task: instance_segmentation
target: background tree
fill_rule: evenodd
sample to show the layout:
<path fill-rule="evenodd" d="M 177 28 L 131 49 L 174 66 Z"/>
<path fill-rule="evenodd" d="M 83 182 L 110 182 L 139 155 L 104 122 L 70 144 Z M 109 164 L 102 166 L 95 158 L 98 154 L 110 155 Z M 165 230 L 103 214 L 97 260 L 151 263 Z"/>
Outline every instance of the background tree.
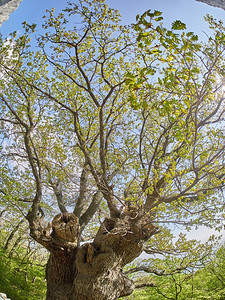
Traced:
<path fill-rule="evenodd" d="M 187 240 L 185 235 L 181 234 L 172 244 L 169 240 L 167 244 L 163 246 L 158 245 L 152 253 L 157 254 L 149 259 L 140 260 L 133 265 L 129 266 L 125 274 L 130 274 L 133 278 L 137 289 L 134 294 L 127 298 L 126 299 L 176 299 L 190 299 L 197 297 L 197 292 L 202 291 L 195 279 L 196 274 L 204 269 L 208 266 L 215 250 L 216 238 L 212 236 L 206 243 L 202 244 L 198 241 L 194 240 Z"/>
<path fill-rule="evenodd" d="M 0 214 L 0 220 L 0 276 L 0 291 L 6 293 L 7 293 L 8 298 L 21 300 L 24 299 L 44 299 L 46 292 L 45 269 L 47 261 L 47 251 L 43 251 L 43 247 L 35 243 L 35 242 L 29 235 L 29 230 L 24 218 L 14 211 L 8 209 Z"/>
<path fill-rule="evenodd" d="M 161 13 L 148 11 L 137 19 L 137 24 L 130 28 L 121 25 L 119 13 L 107 7 L 103 1 L 87 0 L 69 6 L 60 14 L 54 17 L 54 11 L 49 11 L 44 24 L 45 34 L 37 38 L 40 51 L 36 52 L 30 48 L 30 37 L 35 30 L 35 26 L 24 23 L 25 33 L 17 38 L 14 32 L 7 42 L 1 41 L 1 65 L 2 78 L 0 82 L 1 124 L 1 206 L 12 207 L 12 202 L 28 220 L 31 237 L 51 252 L 46 270 L 47 286 L 47 299 L 114 299 L 131 294 L 135 285 L 122 271 L 123 267 L 141 254 L 144 243 L 170 223 L 187 225 L 204 224 L 215 227 L 222 218 L 223 203 L 222 190 L 224 183 L 224 102 L 223 91 L 224 29 L 222 24 L 207 18 L 215 33 L 206 44 L 199 42 L 194 34 L 183 31 L 185 25 L 179 21 L 174 22 L 170 31 L 163 27 Z M 94 237 L 91 241 L 81 244 L 88 232 Z M 51 223 L 45 221 L 56 215 Z"/>
<path fill-rule="evenodd" d="M 1 260 L 0 261 L 0 288 L 1 292 L 7 293 L 8 298 L 21 300 L 25 298 L 29 300 L 33 299 L 37 300 L 37 299 L 41 300 L 45 298 L 46 290 L 46 285 L 44 268 L 37 259 L 34 261 L 32 257 L 28 258 L 24 257 L 26 253 L 23 248 L 17 247 L 17 253 L 18 257 L 12 257 L 7 251 L 0 249 Z"/>
<path fill-rule="evenodd" d="M 193 251 L 193 255 L 189 261 L 196 262 L 192 265 L 195 267 L 191 270 L 191 265 L 186 269 L 178 268 L 187 262 L 185 256 L 183 260 L 175 260 L 168 257 L 164 262 L 164 266 L 161 272 L 158 271 L 159 268 L 151 269 L 147 267 L 141 269 L 152 274 L 145 277 L 145 283 L 151 281 L 152 283 L 151 287 L 144 288 L 144 283 L 142 290 L 136 290 L 131 296 L 124 298 L 127 299 L 177 299 L 181 300 L 190 299 L 207 299 L 211 300 L 213 299 L 222 300 L 224 297 L 224 245 L 221 245 L 215 252 L 208 256 L 207 249 L 205 252 L 206 256 L 199 256 L 200 259 L 195 260 L 197 252 Z M 162 262 L 160 260 L 158 265 L 162 266 Z M 131 273 L 134 269 L 127 271 Z M 156 277 L 154 274 L 160 275 Z M 167 270 L 167 273 L 164 271 Z"/>

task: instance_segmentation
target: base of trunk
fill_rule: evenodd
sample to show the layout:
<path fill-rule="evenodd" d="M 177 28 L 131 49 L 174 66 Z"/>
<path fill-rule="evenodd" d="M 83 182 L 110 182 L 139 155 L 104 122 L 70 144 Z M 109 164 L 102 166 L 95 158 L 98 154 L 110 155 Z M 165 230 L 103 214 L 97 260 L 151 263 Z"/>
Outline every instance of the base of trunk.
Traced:
<path fill-rule="evenodd" d="M 63 234 L 61 234 L 60 239 L 57 237 L 57 249 L 52 249 L 46 270 L 47 288 L 47 300 L 115 300 L 123 296 L 131 295 L 135 287 L 132 281 L 122 273 L 122 269 L 126 264 L 132 261 L 141 254 L 144 241 L 157 231 L 152 225 L 145 226 L 130 216 L 125 215 L 121 218 L 106 218 L 102 224 L 93 242 L 77 247 L 77 243 L 65 243 Z M 60 231 L 62 227 L 64 233 L 67 228 L 70 220 L 68 214 L 66 220 L 64 217 L 58 218 L 57 222 L 64 222 L 62 226 L 58 226 Z M 62 247 L 59 248 L 59 242 L 63 238 Z M 54 235 L 58 232 L 55 230 Z"/>
<path fill-rule="evenodd" d="M 47 289 L 47 295 L 46 299 L 51 300 L 72 300 L 73 285 L 75 272 L 76 251 L 75 249 L 72 251 L 59 250 L 52 252 L 49 258 L 46 269 Z"/>

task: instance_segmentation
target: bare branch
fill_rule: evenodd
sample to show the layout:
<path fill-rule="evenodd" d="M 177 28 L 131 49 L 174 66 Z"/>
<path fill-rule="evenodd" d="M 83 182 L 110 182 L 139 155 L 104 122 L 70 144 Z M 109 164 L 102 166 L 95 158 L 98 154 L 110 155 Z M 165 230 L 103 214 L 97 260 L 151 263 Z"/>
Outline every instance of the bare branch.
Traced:
<path fill-rule="evenodd" d="M 88 173 L 87 164 L 85 163 L 81 174 L 80 181 L 80 186 L 79 195 L 76 201 L 76 205 L 73 212 L 78 218 L 80 217 L 83 211 L 85 203 L 86 198 L 85 197 L 88 185 Z"/>
<path fill-rule="evenodd" d="M 81 232 L 84 228 L 89 222 L 93 217 L 99 207 L 100 204 L 103 196 L 101 192 L 99 191 L 98 191 L 93 195 L 92 200 L 89 206 L 85 212 L 81 215 L 80 220 Z"/>
<path fill-rule="evenodd" d="M 135 287 L 136 289 L 148 287 L 156 287 L 158 286 L 153 283 L 143 283 L 137 284 L 139 283 L 135 284 Z"/>

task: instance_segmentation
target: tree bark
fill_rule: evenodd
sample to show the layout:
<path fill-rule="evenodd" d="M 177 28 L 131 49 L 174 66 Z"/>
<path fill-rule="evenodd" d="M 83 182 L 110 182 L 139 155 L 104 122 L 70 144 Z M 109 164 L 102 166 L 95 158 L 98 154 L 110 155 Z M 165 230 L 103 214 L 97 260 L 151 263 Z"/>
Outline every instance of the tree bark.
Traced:
<path fill-rule="evenodd" d="M 72 297 L 73 283 L 75 271 L 76 249 L 71 250 L 73 251 L 61 250 L 53 251 L 50 255 L 46 268 L 47 292 L 46 299 L 51 300 L 69 300 L 73 299 Z"/>
<path fill-rule="evenodd" d="M 151 224 L 146 225 L 142 219 L 137 220 L 128 214 L 122 214 L 120 218 L 106 218 L 100 227 L 93 242 L 79 246 L 77 242 L 78 236 L 73 236 L 78 234 L 76 219 L 75 214 L 64 213 L 56 216 L 52 222 L 51 243 L 49 247 L 51 254 L 46 268 L 47 290 L 47 300 L 114 300 L 132 293 L 135 287 L 133 282 L 122 272 L 122 268 L 141 254 L 144 241 L 152 235 L 156 233 L 157 229 Z"/>

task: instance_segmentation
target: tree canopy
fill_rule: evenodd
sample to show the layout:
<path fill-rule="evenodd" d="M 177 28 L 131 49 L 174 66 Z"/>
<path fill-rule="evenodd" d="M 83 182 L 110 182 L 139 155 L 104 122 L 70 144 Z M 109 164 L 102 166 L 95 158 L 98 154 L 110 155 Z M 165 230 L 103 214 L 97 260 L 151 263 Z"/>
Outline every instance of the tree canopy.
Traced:
<path fill-rule="evenodd" d="M 171 223 L 189 226 L 203 224 L 214 227 L 222 225 L 224 204 L 223 191 L 225 174 L 224 169 L 224 65 L 225 37 L 223 24 L 209 16 L 205 18 L 213 32 L 206 42 L 201 42 L 193 32 L 187 32 L 185 24 L 176 20 L 169 29 L 163 27 L 162 12 L 149 10 L 137 18 L 135 24 L 129 26 L 121 25 L 119 12 L 108 7 L 104 1 L 86 0 L 77 4 L 71 3 L 56 17 L 53 10 L 47 12 L 43 26 L 44 34 L 37 36 L 38 51 L 30 45 L 30 39 L 34 39 L 35 25 L 24 24 L 24 35 L 18 36 L 15 32 L 6 40 L 1 39 L 0 62 L 1 77 L 0 82 L 0 196 L 1 208 L 5 207 L 10 214 L 22 214 L 29 222 L 31 236 L 49 250 L 66 247 L 70 244 L 94 237 L 98 226 L 104 220 L 118 220 L 105 226 L 108 233 L 117 225 L 117 234 L 123 237 L 135 232 L 133 227 L 126 228 L 127 216 L 141 231 L 140 240 L 144 242 L 161 231 L 166 237 Z M 57 230 L 56 221 L 51 224 L 46 221 L 59 212 L 65 215 L 69 212 L 76 216 L 63 220 L 67 224 L 73 224 L 73 230 L 69 232 L 65 224 L 67 244 L 54 240 L 54 235 Z M 155 250 L 161 241 L 152 239 L 147 246 L 148 251 Z M 142 252 L 139 248 L 135 255 L 123 260 L 123 265 L 131 261 Z M 94 239 L 100 250 L 98 235 Z M 80 231 L 76 229 L 79 222 Z"/>

